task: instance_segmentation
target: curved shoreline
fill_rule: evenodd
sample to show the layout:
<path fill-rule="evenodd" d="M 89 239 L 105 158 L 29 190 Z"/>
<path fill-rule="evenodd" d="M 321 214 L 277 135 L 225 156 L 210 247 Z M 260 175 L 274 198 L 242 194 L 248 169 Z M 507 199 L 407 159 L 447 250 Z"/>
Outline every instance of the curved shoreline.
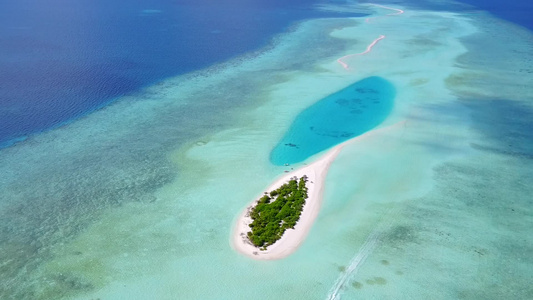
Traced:
<path fill-rule="evenodd" d="M 242 254 L 257 260 L 267 260 L 280 259 L 288 256 L 296 250 L 306 237 L 319 212 L 321 206 L 324 184 L 329 167 L 343 147 L 344 143 L 342 143 L 329 150 L 328 152 L 317 160 L 310 164 L 293 171 L 285 174 L 268 187 L 265 191 L 269 192 L 278 188 L 283 184 L 287 182 L 293 177 L 301 177 L 305 175 L 309 178 L 306 185 L 308 189 L 308 197 L 304 206 L 301 216 L 294 229 L 287 229 L 281 239 L 263 251 L 252 245 L 247 236 L 247 232 L 251 230 L 248 225 L 253 221 L 249 216 L 249 210 L 257 201 L 257 199 L 252 203 L 248 205 L 239 216 L 233 231 L 231 240 L 233 248 Z"/>
<path fill-rule="evenodd" d="M 238 217 L 233 229 L 231 239 L 231 246 L 238 252 L 244 255 L 257 260 L 273 260 L 285 258 L 297 250 L 307 236 L 319 212 L 322 203 L 325 180 L 331 164 L 336 158 L 345 145 L 357 142 L 361 142 L 378 134 L 382 134 L 400 128 L 405 127 L 407 121 L 403 120 L 394 124 L 384 127 L 369 131 L 337 145 L 329 150 L 317 160 L 309 164 L 291 172 L 285 174 L 279 178 L 264 191 L 269 192 L 278 188 L 283 184 L 289 181 L 292 176 L 301 177 L 306 174 L 308 178 L 308 197 L 304 206 L 301 216 L 294 229 L 287 229 L 281 239 L 263 251 L 253 245 L 247 238 L 247 232 L 250 231 L 249 225 L 252 221 L 248 213 L 250 209 L 264 193 L 261 193 L 253 202 L 248 205 Z"/>

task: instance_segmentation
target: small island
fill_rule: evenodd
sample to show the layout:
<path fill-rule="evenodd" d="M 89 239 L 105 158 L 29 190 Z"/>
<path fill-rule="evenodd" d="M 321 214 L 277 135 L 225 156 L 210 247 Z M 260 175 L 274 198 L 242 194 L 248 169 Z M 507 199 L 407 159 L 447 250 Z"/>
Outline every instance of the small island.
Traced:
<path fill-rule="evenodd" d="M 247 234 L 248 238 L 253 245 L 263 250 L 274 243 L 281 238 L 285 231 L 290 228 L 293 229 L 300 218 L 305 202 L 308 197 L 308 190 L 306 186 L 307 176 L 303 175 L 301 178 L 293 177 L 286 183 L 280 187 L 267 193 L 258 200 L 256 205 L 249 210 L 249 215 L 253 222 L 248 226 L 252 229 Z"/>
<path fill-rule="evenodd" d="M 285 174 L 281 176 L 267 188 L 251 203 L 245 208 L 237 218 L 231 235 L 230 242 L 232 246 L 236 251 L 253 259 L 260 260 L 271 260 L 284 258 L 295 252 L 305 239 L 318 215 L 322 201 L 323 188 L 327 172 L 330 165 L 342 148 L 342 144 L 333 148 L 315 161 L 305 165 L 295 170 L 285 170 Z"/>

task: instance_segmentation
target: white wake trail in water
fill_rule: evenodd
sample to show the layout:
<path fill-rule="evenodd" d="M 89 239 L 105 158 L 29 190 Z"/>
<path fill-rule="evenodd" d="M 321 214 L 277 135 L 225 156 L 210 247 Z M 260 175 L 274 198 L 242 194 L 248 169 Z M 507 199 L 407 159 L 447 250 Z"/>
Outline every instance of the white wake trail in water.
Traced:
<path fill-rule="evenodd" d="M 330 300 L 340 299 L 340 292 L 343 287 L 350 277 L 356 274 L 358 269 L 364 262 L 368 256 L 374 249 L 379 239 L 380 233 L 376 230 L 370 235 L 357 253 L 352 259 L 349 264 L 348 268 L 343 272 L 337 280 L 332 288 L 329 293 L 327 299 Z"/>
<path fill-rule="evenodd" d="M 397 209 L 391 209 L 386 213 L 384 218 L 385 222 L 381 223 L 374 231 L 372 231 L 359 250 L 351 260 L 347 268 L 339 277 L 328 293 L 327 300 L 336 300 L 340 299 L 340 293 L 346 282 L 356 274 L 358 270 L 363 264 L 367 258 L 373 251 L 379 242 L 382 235 L 390 228 L 398 213 Z"/>

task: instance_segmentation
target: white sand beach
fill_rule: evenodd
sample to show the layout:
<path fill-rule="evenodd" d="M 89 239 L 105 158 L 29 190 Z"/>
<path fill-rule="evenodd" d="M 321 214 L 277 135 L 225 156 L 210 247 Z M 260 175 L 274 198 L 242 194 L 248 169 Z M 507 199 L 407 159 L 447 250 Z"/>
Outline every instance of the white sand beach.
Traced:
<path fill-rule="evenodd" d="M 308 197 L 300 218 L 294 229 L 288 229 L 283 235 L 281 239 L 263 251 L 253 245 L 247 238 L 247 234 L 250 230 L 249 224 L 253 222 L 249 215 L 249 210 L 255 204 L 262 194 L 257 197 L 239 216 L 235 225 L 231 240 L 233 248 L 239 252 L 245 255 L 258 260 L 272 260 L 284 258 L 295 252 L 307 236 L 320 210 L 322 203 L 326 179 L 330 165 L 346 145 L 361 142 L 376 135 L 397 129 L 406 125 L 404 120 L 393 125 L 370 131 L 360 136 L 351 139 L 332 148 L 326 152 L 315 161 L 310 164 L 293 171 L 285 174 L 268 187 L 264 192 L 269 192 L 276 189 L 294 177 L 298 177 L 307 176 Z"/>
<path fill-rule="evenodd" d="M 249 205 L 242 213 L 239 217 L 234 230 L 232 239 L 233 247 L 239 252 L 252 258 L 261 260 L 278 259 L 284 258 L 294 252 L 303 241 L 307 235 L 320 209 L 325 180 L 329 166 L 334 160 L 344 145 L 342 144 L 331 149 L 316 161 L 297 170 L 285 174 L 264 191 L 269 192 L 278 188 L 283 184 L 287 182 L 293 177 L 301 177 L 305 175 L 308 177 L 307 188 L 308 186 L 308 197 L 300 218 L 294 229 L 288 229 L 279 241 L 268 247 L 266 251 L 261 251 L 256 247 L 251 244 L 246 235 L 250 229 L 248 225 L 253 221 L 249 216 L 249 210 L 255 203 Z"/>

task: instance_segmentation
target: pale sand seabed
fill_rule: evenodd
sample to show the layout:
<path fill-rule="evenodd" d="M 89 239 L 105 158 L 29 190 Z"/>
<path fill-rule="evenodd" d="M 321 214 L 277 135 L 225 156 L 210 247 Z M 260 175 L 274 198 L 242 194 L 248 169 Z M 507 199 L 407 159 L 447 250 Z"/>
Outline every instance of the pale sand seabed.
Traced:
<path fill-rule="evenodd" d="M 440 91 L 426 94 L 426 105 L 415 105 L 408 122 L 412 128 L 403 132 L 402 141 L 396 136 L 375 145 L 368 144 L 367 149 L 345 148 L 332 167 L 327 183 L 331 187 L 325 195 L 326 199 L 346 198 L 344 202 L 321 213 L 330 217 L 325 226 L 334 223 L 339 213 L 350 215 L 359 221 L 346 223 L 344 228 L 337 230 L 339 237 L 354 230 L 369 232 L 362 247 L 346 259 L 348 263 L 329 292 L 328 299 L 383 299 L 406 298 L 427 299 L 529 299 L 533 292 L 528 282 L 531 277 L 532 260 L 525 254 L 531 250 L 531 212 L 530 189 L 523 185 L 524 178 L 531 178 L 531 133 L 531 109 L 532 105 L 531 74 L 533 69 L 531 56 L 519 56 L 531 49 L 531 33 L 511 24 L 486 17 L 473 23 L 480 31 L 465 39 L 471 53 L 461 56 L 454 71 L 445 80 L 445 88 L 454 92 L 447 101 L 434 101 L 434 95 L 442 95 Z M 340 182 L 353 168 L 359 171 L 351 177 L 352 188 Z M 418 176 L 424 168 L 428 173 L 424 176 Z M 492 39 L 485 39 L 490 32 Z M 367 261 L 361 264 L 361 257 Z"/>
<path fill-rule="evenodd" d="M 502 124 L 486 110 L 508 108 L 494 99 L 502 97 L 520 105 L 522 113 L 532 106 L 531 89 L 524 74 L 514 74 L 514 63 L 531 71 L 531 62 L 513 55 L 498 60 L 512 49 L 527 49 L 531 44 L 531 33 L 482 15 L 479 23 L 456 14 L 405 9 L 405 15 L 374 19 L 369 25 L 362 20 L 310 20 L 280 39 L 278 46 L 268 53 L 193 79 L 180 78 L 149 89 L 145 95 L 132 95 L 128 106 L 120 103 L 59 130 L 44 135 L 5 152 L 0 165 L 5 198 L 30 197 L 33 192 L 8 185 L 26 176 L 42 202 L 52 196 L 46 190 L 58 186 L 82 200 L 101 201 L 102 195 L 121 204 L 103 209 L 82 211 L 91 221 L 71 238 L 57 242 L 39 264 L 27 264 L 11 287 L 27 299 L 287 299 L 501 299 L 511 295 L 513 299 L 527 299 L 531 271 L 530 240 L 524 238 L 531 229 L 531 209 L 525 200 L 531 193 L 527 178 L 533 178 L 522 134 L 528 134 L 526 128 L 512 131 L 514 138 L 509 140 L 507 132 L 493 130 L 530 119 L 515 113 Z M 298 251 L 282 260 L 256 261 L 235 252 L 228 244 L 236 214 L 286 168 L 270 165 L 267 155 L 299 112 L 321 98 L 371 74 L 384 77 L 397 87 L 396 109 L 380 128 L 401 122 L 404 126 L 374 131 L 362 143 L 347 144 L 332 164 L 325 183 L 323 202 L 318 217 Z M 347 72 L 336 61 L 339 57 L 360 51 L 382 34 L 387 36 L 367 55 L 348 61 L 354 68 Z M 468 51 L 460 40 L 474 35 L 488 41 L 496 56 L 492 57 L 485 47 Z M 80 192 L 68 184 L 84 184 L 83 179 L 110 169 L 118 171 Z M 167 138 L 186 134 L 196 132 L 177 150 Z M 42 230 L 71 206 L 60 206 L 56 214 L 43 216 Z M 55 166 L 72 169 L 67 181 L 56 180 Z M 202 114 L 218 102 L 201 102 L 201 98 L 216 99 L 232 110 L 219 109 Z M 172 112 L 187 108 L 184 103 L 200 105 L 183 116 Z M 140 167 L 137 178 L 124 177 L 132 171 L 125 166 Z M 519 146 L 498 151 L 501 141 Z M 230 107 L 234 97 L 242 99 L 240 108 Z M 469 95 L 477 101 L 459 102 L 461 95 Z M 3 250 L 21 253 L 16 243 Z M 190 128 L 179 120 L 190 114 Z M 174 178 L 161 171 L 178 169 Z M 511 159 L 504 153 L 521 150 Z M 525 38 L 509 40 L 510 33 Z M 73 177 L 79 168 L 88 172 Z M 120 193 L 105 194 L 121 186 Z M 123 157 L 132 152 L 131 163 Z M 51 231 L 51 241 L 60 234 Z M 100 150 L 107 155 L 93 157 Z M 146 98 L 133 103 L 136 96 Z M 33 253 L 29 246 L 23 253 Z"/>

